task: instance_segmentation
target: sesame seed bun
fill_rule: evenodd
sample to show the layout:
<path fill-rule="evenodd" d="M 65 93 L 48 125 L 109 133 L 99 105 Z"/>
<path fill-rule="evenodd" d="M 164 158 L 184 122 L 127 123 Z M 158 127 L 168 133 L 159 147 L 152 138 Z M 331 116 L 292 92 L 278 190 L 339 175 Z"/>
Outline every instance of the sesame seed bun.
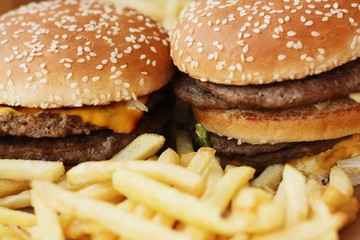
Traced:
<path fill-rule="evenodd" d="M 197 1 L 190 4 L 182 13 L 173 33 L 171 42 L 172 46 L 171 56 L 180 70 L 187 73 L 194 78 L 221 84 L 236 85 L 262 84 L 293 79 L 300 79 L 310 75 L 322 73 L 359 57 L 360 53 L 360 4 L 350 1 L 294 1 L 245 1 Z"/>
<path fill-rule="evenodd" d="M 152 93 L 167 84 L 173 73 L 173 67 L 169 54 L 169 46 L 166 32 L 154 21 L 132 9 L 91 0 L 82 0 L 66 1 L 56 0 L 33 3 L 10 12 L 0 17 L 0 104 L 15 106 L 49 108 L 69 107 L 87 105 L 103 105 L 111 102 L 127 100 Z"/>

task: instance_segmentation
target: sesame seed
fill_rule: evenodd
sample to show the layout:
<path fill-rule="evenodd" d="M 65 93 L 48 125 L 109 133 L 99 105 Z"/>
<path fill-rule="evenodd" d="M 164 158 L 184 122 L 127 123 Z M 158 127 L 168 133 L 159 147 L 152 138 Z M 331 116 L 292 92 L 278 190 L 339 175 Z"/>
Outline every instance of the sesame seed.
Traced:
<path fill-rule="evenodd" d="M 12 72 L 11 69 L 7 69 L 7 73 L 6 71 L 7 77 L 11 77 Z"/>
<path fill-rule="evenodd" d="M 307 21 L 306 23 L 305 21 L 305 26 L 312 26 L 313 25 L 313 21 Z"/>
<path fill-rule="evenodd" d="M 312 31 L 311 34 L 313 37 L 317 37 L 320 36 L 320 33 L 316 31 Z"/>
<path fill-rule="evenodd" d="M 286 56 L 283 54 L 279 55 L 278 55 L 277 59 L 280 61 L 282 61 L 286 59 Z"/>
<path fill-rule="evenodd" d="M 293 31 L 288 31 L 287 34 L 287 36 L 291 37 L 296 36 L 296 33 Z"/>

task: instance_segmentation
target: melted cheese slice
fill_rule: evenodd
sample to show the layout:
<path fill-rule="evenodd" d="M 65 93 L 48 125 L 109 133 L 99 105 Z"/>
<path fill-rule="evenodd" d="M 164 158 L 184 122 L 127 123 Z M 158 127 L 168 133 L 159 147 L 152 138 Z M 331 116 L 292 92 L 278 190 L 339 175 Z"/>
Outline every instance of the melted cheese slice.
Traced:
<path fill-rule="evenodd" d="M 291 164 L 301 171 L 308 175 L 316 175 L 320 176 L 323 175 L 327 175 L 331 168 L 336 165 L 337 161 L 360 155 L 360 134 L 356 134 L 351 137 L 344 140 L 334 145 L 334 147 L 328 150 L 317 155 L 311 156 L 309 157 L 305 157 L 292 161 Z"/>
<path fill-rule="evenodd" d="M 143 111 L 135 109 L 129 107 L 126 102 L 118 102 L 107 105 L 101 106 L 86 106 L 79 108 L 66 108 L 45 110 L 64 116 L 67 115 L 78 116 L 82 118 L 83 122 L 95 125 L 95 126 L 107 128 L 119 133 L 129 133 L 133 131 L 136 127 L 140 119 L 143 115 Z M 0 107 L 0 114 L 7 114 L 11 113 L 16 114 L 35 114 L 39 112 L 44 111 L 43 109 L 16 107 L 13 108 L 9 107 Z M 142 104 L 146 104 L 149 96 L 143 96 L 138 99 Z"/>

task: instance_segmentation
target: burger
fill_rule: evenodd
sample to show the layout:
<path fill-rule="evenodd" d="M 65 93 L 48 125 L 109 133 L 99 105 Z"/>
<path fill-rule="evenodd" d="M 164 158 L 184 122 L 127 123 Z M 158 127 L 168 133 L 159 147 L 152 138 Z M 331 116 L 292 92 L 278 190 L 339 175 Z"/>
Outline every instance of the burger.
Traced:
<path fill-rule="evenodd" d="M 152 133 L 163 133 L 169 117 L 169 95 L 165 86 L 171 79 L 174 71 L 171 59 L 167 33 L 154 21 L 132 9 L 126 7 L 93 0 L 74 0 L 68 1 L 56 0 L 30 4 L 0 16 L 0 158 L 23 159 L 39 159 L 53 161 L 62 161 L 68 164 L 75 164 L 84 161 L 104 160 L 110 158 L 137 136 L 145 132 Z"/>
<path fill-rule="evenodd" d="M 360 85 L 360 4 L 350 1 L 273 1 L 226 0 L 222 1 L 194 1 L 182 13 L 172 33 L 171 40 L 171 55 L 175 63 L 183 75 L 174 82 L 175 92 L 178 98 L 191 105 L 194 118 L 193 130 L 195 142 L 201 146 L 210 146 L 216 149 L 223 162 L 241 165 L 250 165 L 261 169 L 268 165 L 319 154 L 336 146 L 345 147 L 341 154 L 337 152 L 337 158 L 353 156 L 360 153 L 360 103 L 359 99 Z"/>

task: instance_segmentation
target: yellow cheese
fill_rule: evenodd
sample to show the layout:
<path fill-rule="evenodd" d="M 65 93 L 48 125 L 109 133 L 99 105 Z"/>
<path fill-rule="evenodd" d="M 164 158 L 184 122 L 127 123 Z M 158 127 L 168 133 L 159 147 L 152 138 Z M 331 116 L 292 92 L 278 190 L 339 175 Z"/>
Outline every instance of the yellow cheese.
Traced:
<path fill-rule="evenodd" d="M 338 143 L 332 148 L 328 150 L 317 155 L 302 158 L 292 161 L 291 164 L 301 171 L 308 175 L 327 175 L 331 168 L 336 165 L 337 161 L 360 155 L 360 134 L 356 134 L 351 137 L 344 140 Z"/>
<path fill-rule="evenodd" d="M 129 133 L 133 131 L 136 127 L 138 122 L 143 115 L 143 111 L 129 108 L 125 102 L 118 102 L 103 106 L 86 106 L 79 108 L 66 108 L 45 110 L 64 116 L 67 115 L 79 116 L 82 118 L 83 122 L 95 125 L 95 126 L 107 128 L 119 133 Z M 43 109 L 16 107 L 13 108 L 9 107 L 0 107 L 0 114 L 6 114 L 10 113 L 17 114 L 35 114 L 39 112 L 44 111 Z M 138 99 L 141 103 L 146 104 L 148 96 L 143 96 Z"/>

